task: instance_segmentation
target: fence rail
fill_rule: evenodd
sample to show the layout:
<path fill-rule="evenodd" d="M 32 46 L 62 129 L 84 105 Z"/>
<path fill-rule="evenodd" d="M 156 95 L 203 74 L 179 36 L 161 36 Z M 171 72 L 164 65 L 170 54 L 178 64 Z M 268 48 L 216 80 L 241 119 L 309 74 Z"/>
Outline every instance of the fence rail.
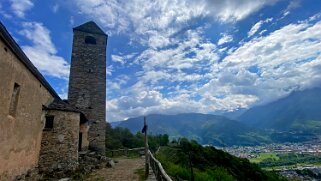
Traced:
<path fill-rule="evenodd" d="M 150 151 L 151 150 L 148 150 L 149 160 L 150 165 L 154 173 L 157 180 L 158 181 L 172 181 L 172 180 L 167 174 L 163 168 L 161 164 L 153 155 Z"/>
<path fill-rule="evenodd" d="M 111 154 L 112 158 L 116 153 L 126 155 L 124 156 L 128 156 L 128 153 L 131 152 L 138 152 L 136 153 L 141 154 L 140 151 L 144 151 L 145 149 L 145 147 L 137 147 L 139 148 L 126 149 L 128 148 L 123 149 L 111 150 L 110 151 L 112 155 Z"/>

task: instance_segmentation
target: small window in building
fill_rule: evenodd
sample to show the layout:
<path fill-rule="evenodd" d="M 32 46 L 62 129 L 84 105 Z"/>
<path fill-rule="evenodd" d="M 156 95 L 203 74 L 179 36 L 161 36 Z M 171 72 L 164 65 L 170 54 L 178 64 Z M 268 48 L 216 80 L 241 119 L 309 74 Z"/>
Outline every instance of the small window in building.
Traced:
<path fill-rule="evenodd" d="M 7 52 L 8 51 L 6 47 L 4 47 L 4 50 Z"/>
<path fill-rule="evenodd" d="M 53 126 L 54 116 L 46 116 L 45 129 L 48 129 L 46 130 L 51 129 L 53 128 Z"/>
<path fill-rule="evenodd" d="M 93 73 L 93 69 L 88 69 L 88 73 Z"/>
<path fill-rule="evenodd" d="M 20 93 L 20 85 L 16 83 L 15 82 L 14 87 L 12 94 L 10 105 L 9 111 L 9 115 L 14 116 L 16 115 L 17 108 L 19 95 Z"/>
<path fill-rule="evenodd" d="M 94 37 L 90 36 L 86 36 L 85 39 L 85 43 L 88 44 L 96 44 L 96 39 Z"/>

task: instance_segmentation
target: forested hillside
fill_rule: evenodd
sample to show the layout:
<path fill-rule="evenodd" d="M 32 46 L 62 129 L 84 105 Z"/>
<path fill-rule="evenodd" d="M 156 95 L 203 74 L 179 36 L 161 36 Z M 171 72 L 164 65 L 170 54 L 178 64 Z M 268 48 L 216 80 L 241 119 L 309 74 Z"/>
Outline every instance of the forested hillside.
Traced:
<path fill-rule="evenodd" d="M 241 181 L 246 180 L 259 180 L 261 181 L 268 180 L 272 181 L 287 180 L 274 172 L 263 171 L 255 164 L 249 162 L 249 160 L 233 156 L 221 150 L 216 149 L 213 147 L 203 147 L 194 141 L 189 141 L 184 138 L 166 147 L 162 147 L 157 154 L 157 157 L 163 165 L 167 173 L 176 179 L 206 181 L 222 180 L 227 181 L 232 181 L 237 180 Z"/>
<path fill-rule="evenodd" d="M 220 116 L 208 114 L 190 113 L 185 114 L 169 115 L 151 115 L 147 116 L 148 125 L 150 134 L 168 134 L 171 139 L 183 137 L 196 140 L 202 144 L 210 144 L 220 146 L 243 145 L 255 145 L 269 142 L 268 136 L 257 130 L 253 129 L 246 125 L 237 121 L 229 119 L 223 116 Z M 138 117 L 129 119 L 118 124 L 117 126 L 127 128 L 133 133 L 135 133 L 141 129 L 143 125 L 143 117 Z"/>

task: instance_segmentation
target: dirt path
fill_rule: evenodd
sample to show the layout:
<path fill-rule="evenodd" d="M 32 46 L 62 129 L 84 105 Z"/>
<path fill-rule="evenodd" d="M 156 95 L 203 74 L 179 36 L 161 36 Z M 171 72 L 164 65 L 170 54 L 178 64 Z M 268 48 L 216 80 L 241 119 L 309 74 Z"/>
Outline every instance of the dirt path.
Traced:
<path fill-rule="evenodd" d="M 139 177 L 135 172 L 137 169 L 144 168 L 144 159 L 140 158 L 130 159 L 124 158 L 120 158 L 122 159 L 114 159 L 118 161 L 118 163 L 116 163 L 114 168 L 104 168 L 100 170 L 94 172 L 90 174 L 89 178 L 86 179 L 86 181 L 102 181 L 106 180 L 111 181 L 139 181 Z"/>

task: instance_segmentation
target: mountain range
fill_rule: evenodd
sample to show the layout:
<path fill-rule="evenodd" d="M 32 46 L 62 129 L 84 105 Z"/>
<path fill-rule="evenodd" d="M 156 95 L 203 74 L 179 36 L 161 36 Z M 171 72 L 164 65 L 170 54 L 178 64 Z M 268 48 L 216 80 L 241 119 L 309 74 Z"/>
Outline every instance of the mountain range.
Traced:
<path fill-rule="evenodd" d="M 315 88 L 313 89 L 293 92 L 289 95 L 276 101 L 263 105 L 254 107 L 247 110 L 239 110 L 234 113 L 228 113 L 221 115 L 217 115 L 194 113 L 189 113 L 173 115 L 159 115 L 155 114 L 147 116 L 149 128 L 149 133 L 154 134 L 168 134 L 171 139 L 182 137 L 186 137 L 197 141 L 202 144 L 209 144 L 217 146 L 246 145 L 255 145 L 276 142 L 292 142 L 307 141 L 317 139 L 321 136 L 321 88 Z M 131 132 L 135 133 L 142 130 L 143 124 L 143 117 L 131 118 L 125 121 L 118 122 L 117 126 L 128 128 Z M 116 122 L 111 125 L 115 126 Z"/>
<path fill-rule="evenodd" d="M 236 119 L 241 122 L 250 126 L 258 128 L 270 129 L 286 131 L 293 130 L 310 131 L 317 132 L 321 133 L 321 88 L 316 88 L 303 91 L 296 91 L 285 97 L 271 103 L 265 105 L 254 107 L 248 110 Z"/>

